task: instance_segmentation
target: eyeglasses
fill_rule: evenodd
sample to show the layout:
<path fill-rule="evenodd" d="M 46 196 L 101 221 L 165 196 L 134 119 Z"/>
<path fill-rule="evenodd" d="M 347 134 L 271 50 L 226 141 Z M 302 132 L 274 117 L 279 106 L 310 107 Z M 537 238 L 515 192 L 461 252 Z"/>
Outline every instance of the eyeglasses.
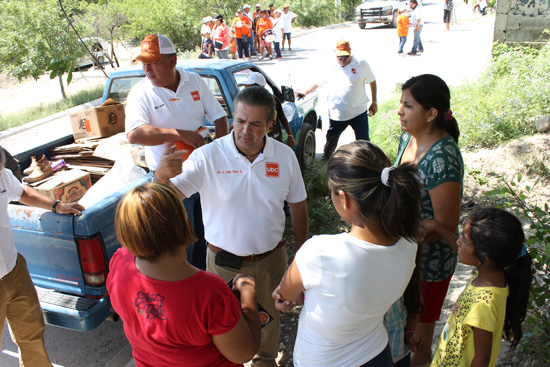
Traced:
<path fill-rule="evenodd" d="M 349 58 L 351 56 L 349 55 L 340 55 L 342 56 L 337 56 L 337 58 L 341 59 L 345 59 L 344 60 Z"/>

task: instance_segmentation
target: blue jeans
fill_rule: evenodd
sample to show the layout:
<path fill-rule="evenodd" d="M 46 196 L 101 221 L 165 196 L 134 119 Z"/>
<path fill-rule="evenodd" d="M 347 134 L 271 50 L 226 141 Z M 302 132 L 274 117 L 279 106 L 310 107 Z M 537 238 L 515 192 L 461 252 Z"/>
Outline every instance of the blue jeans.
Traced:
<path fill-rule="evenodd" d="M 254 33 L 251 29 L 251 36 L 249 44 L 250 49 L 250 53 L 251 55 L 256 53 L 254 46 L 255 38 L 255 31 Z"/>
<path fill-rule="evenodd" d="M 398 53 L 403 53 L 403 49 L 407 39 L 407 36 L 401 36 L 399 37 L 400 41 L 399 45 L 399 49 Z"/>
<path fill-rule="evenodd" d="M 236 42 L 238 51 L 238 57 L 241 58 L 243 57 L 243 53 L 244 51 L 244 56 L 248 58 L 250 56 L 249 52 L 249 48 L 248 43 L 243 42 L 241 38 L 236 38 Z"/>
<path fill-rule="evenodd" d="M 414 36 L 413 46 L 411 52 L 416 53 L 418 49 L 418 51 L 422 52 L 424 51 L 420 35 L 422 31 L 423 27 L 423 25 L 419 25 L 419 30 L 417 32 L 415 27 Z"/>
<path fill-rule="evenodd" d="M 204 227 L 202 219 L 202 210 L 200 200 L 200 196 L 197 192 L 190 197 L 183 200 L 183 204 L 192 227 L 193 227 L 196 238 L 197 236 L 197 241 L 193 244 L 188 245 L 186 249 L 188 261 L 190 264 L 200 269 L 205 270 L 206 268 L 206 242 L 204 236 Z"/>
<path fill-rule="evenodd" d="M 282 57 L 280 47 L 280 42 L 274 42 L 274 47 L 276 54 L 278 57 Z"/>
<path fill-rule="evenodd" d="M 324 147 L 324 157 L 327 161 L 336 149 L 339 137 L 348 126 L 352 127 L 355 133 L 356 140 L 370 140 L 369 136 L 368 115 L 368 110 L 351 119 L 346 121 L 338 121 L 329 119 L 330 125 L 326 135 L 326 143 Z"/>

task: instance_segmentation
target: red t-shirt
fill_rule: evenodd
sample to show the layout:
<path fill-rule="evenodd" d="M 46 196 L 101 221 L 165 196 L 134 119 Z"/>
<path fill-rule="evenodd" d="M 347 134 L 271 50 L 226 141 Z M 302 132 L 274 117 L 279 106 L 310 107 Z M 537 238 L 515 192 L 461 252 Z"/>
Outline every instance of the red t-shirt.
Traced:
<path fill-rule="evenodd" d="M 212 341 L 212 335 L 222 335 L 233 329 L 240 320 L 241 312 L 238 300 L 223 279 L 216 275 L 202 271 L 184 280 L 171 282 L 149 278 L 138 271 L 134 262 L 135 258 L 127 249 L 121 248 L 115 253 L 110 262 L 110 270 L 107 281 L 107 285 L 112 305 L 123 321 L 125 334 L 133 349 L 133 356 L 138 367 L 159 367 L 163 366 L 200 367 L 212 366 L 227 367 L 243 366 L 231 362 L 222 355 Z"/>

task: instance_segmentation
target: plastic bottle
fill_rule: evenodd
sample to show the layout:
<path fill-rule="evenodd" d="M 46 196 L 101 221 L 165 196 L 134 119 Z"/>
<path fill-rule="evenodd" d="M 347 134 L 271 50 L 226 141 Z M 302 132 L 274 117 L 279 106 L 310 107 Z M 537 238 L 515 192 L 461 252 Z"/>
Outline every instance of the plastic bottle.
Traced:
<path fill-rule="evenodd" d="M 188 152 L 182 155 L 182 159 L 183 161 L 187 160 L 189 156 L 195 148 L 187 144 L 182 141 L 176 141 L 174 143 L 179 151 L 185 150 Z M 196 132 L 200 134 L 203 138 L 206 138 L 208 134 L 208 130 L 204 127 L 201 127 L 194 132 Z"/>

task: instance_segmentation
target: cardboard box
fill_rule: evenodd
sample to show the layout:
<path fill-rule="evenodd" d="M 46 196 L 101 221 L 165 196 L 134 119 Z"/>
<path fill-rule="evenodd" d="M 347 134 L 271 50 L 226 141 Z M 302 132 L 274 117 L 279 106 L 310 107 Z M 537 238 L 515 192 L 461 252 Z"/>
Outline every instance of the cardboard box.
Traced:
<path fill-rule="evenodd" d="M 102 106 L 88 109 L 71 114 L 70 117 L 71 124 L 75 141 L 78 140 L 91 138 L 106 137 L 125 131 L 125 113 L 123 104 L 116 104 L 116 105 Z"/>
<path fill-rule="evenodd" d="M 91 181 L 90 174 L 80 170 L 73 169 L 71 170 L 60 171 L 45 182 L 35 187 L 36 190 L 47 196 L 56 200 L 66 203 L 74 202 L 83 197 L 86 192 L 91 186 Z"/>

